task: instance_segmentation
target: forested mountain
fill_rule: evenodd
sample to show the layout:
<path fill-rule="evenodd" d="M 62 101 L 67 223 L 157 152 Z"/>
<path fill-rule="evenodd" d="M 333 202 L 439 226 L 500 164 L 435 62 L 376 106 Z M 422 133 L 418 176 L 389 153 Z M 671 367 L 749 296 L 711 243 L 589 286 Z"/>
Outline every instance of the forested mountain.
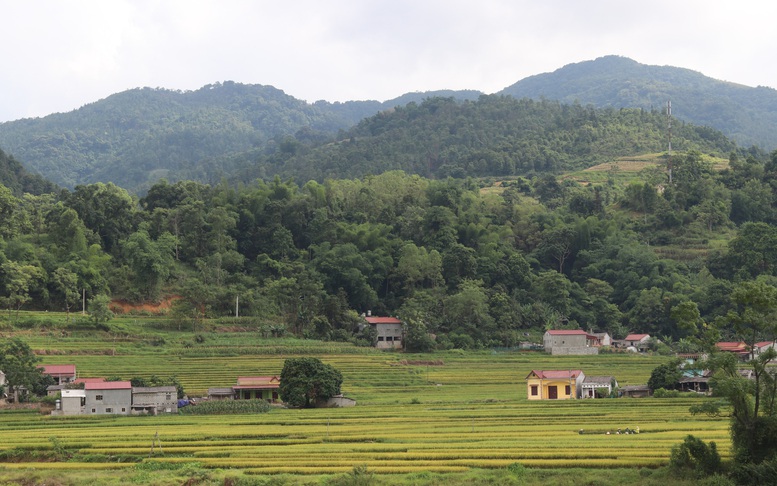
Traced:
<path fill-rule="evenodd" d="M 113 182 L 134 191 L 146 189 L 160 178 L 206 180 L 209 174 L 216 173 L 216 180 L 224 173 L 205 164 L 204 172 L 192 171 L 193 167 L 204 161 L 253 149 L 272 150 L 278 141 L 303 129 L 302 138 L 324 140 L 382 109 L 393 107 L 395 102 L 359 101 L 332 103 L 321 101 L 311 104 L 294 98 L 273 87 L 225 82 L 206 86 L 196 91 L 186 92 L 147 88 L 125 91 L 68 113 L 54 114 L 40 119 L 26 119 L 0 124 L 0 146 L 29 167 L 57 183 L 67 187 L 99 181 Z M 408 93 L 395 103 L 406 103 L 439 93 Z M 480 93 L 442 91 L 438 94 L 458 96 L 464 99 L 476 98 Z"/>
<path fill-rule="evenodd" d="M 24 193 L 29 193 L 35 195 L 53 192 L 57 190 L 57 186 L 39 175 L 29 173 L 20 163 L 11 156 L 8 155 L 0 148 L 0 185 L 4 186 L 10 190 L 15 196 L 20 196 Z"/>
<path fill-rule="evenodd" d="M 716 80 L 694 71 L 677 67 L 644 65 L 627 58 L 616 56 L 606 56 L 594 60 L 567 65 L 553 72 L 528 77 L 502 90 L 500 94 L 537 99 L 544 98 L 569 103 L 592 104 L 599 107 L 635 107 L 650 110 L 664 110 L 668 100 L 672 101 L 674 117 L 698 125 L 714 127 L 742 146 L 756 145 L 766 150 L 777 148 L 777 90 L 765 87 L 752 87 Z"/>
<path fill-rule="evenodd" d="M 350 130 L 342 133 L 334 143 L 311 144 L 301 139 L 286 139 L 274 154 L 243 154 L 235 158 L 220 161 L 218 165 L 238 175 L 232 179 L 247 183 L 256 178 L 268 179 L 277 174 L 301 181 L 356 177 L 397 169 L 431 178 L 529 175 L 539 173 L 555 173 L 588 167 L 624 156 L 664 151 L 667 146 L 666 116 L 662 112 L 639 109 L 598 109 L 588 106 L 561 104 L 555 101 L 535 101 L 504 96 L 483 95 L 476 101 L 458 101 L 452 98 L 434 98 L 385 111 L 366 119 Z M 679 150 L 694 150 L 726 156 L 737 147 L 717 130 L 679 123 L 673 128 L 673 147 Z"/>
<path fill-rule="evenodd" d="M 407 342 L 410 350 L 514 346 L 528 329 L 578 328 L 605 330 L 619 338 L 632 329 L 680 342 L 684 350 L 705 349 L 721 337 L 734 338 L 751 315 L 742 316 L 741 298 L 768 303 L 757 312 L 774 312 L 777 276 L 777 226 L 777 152 L 770 157 L 732 153 L 729 168 L 716 172 L 699 151 L 675 155 L 672 181 L 661 167 L 648 170 L 623 187 L 610 178 L 587 186 L 549 174 L 500 181 L 499 186 L 485 186 L 474 178 L 433 180 L 395 170 L 368 177 L 298 184 L 278 178 L 242 186 L 158 182 L 139 200 L 113 184 L 95 183 L 53 195 L 15 197 L 0 185 L 0 302 L 12 320 L 18 308 L 69 309 L 77 305 L 83 288 L 93 306 L 112 297 L 144 302 L 177 295 L 172 317 L 186 327 L 204 317 L 230 316 L 239 295 L 241 318 L 273 322 L 275 332 L 324 339 L 369 342 L 371 336 L 359 332 L 358 312 L 399 315 L 408 325 Z M 680 249 L 687 243 L 721 237 L 715 248 L 683 258 L 666 258 L 659 248 Z M 771 324 L 748 334 L 766 340 L 775 338 Z"/>

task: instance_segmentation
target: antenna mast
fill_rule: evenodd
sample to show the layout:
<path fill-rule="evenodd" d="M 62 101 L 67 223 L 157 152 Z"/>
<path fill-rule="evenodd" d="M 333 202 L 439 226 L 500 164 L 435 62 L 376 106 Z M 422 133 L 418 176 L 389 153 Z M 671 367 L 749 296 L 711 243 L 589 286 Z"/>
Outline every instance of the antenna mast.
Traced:
<path fill-rule="evenodd" d="M 672 147 L 671 142 L 672 138 L 671 125 L 671 115 L 672 117 L 671 108 L 671 100 L 667 100 L 667 113 L 668 135 L 668 158 L 667 162 L 669 182 L 672 183 L 672 172 L 673 168 L 672 159 Z"/>

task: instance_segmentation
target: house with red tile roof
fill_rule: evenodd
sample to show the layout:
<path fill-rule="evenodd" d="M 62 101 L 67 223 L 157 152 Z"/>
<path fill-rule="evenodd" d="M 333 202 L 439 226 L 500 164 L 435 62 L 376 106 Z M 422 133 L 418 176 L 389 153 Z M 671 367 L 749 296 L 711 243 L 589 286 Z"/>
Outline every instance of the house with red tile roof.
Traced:
<path fill-rule="evenodd" d="M 550 330 L 545 333 L 543 337 L 544 351 L 554 355 L 589 355 L 598 354 L 599 351 L 600 341 L 597 336 L 578 329 L 579 330 Z"/>
<path fill-rule="evenodd" d="M 750 350 L 745 342 L 719 342 L 715 344 L 715 345 L 718 350 L 722 352 L 729 352 L 735 354 L 742 360 L 747 360 L 750 356 Z"/>
<path fill-rule="evenodd" d="M 55 364 L 53 365 L 38 365 L 38 368 L 41 369 L 43 374 L 51 376 L 54 380 L 56 385 L 62 385 L 76 381 L 76 366 L 73 364 L 65 364 L 63 365 Z"/>
<path fill-rule="evenodd" d="M 263 399 L 271 402 L 275 402 L 279 401 L 279 392 L 280 380 L 279 376 L 245 376 L 237 378 L 237 384 L 232 387 L 234 399 Z"/>
<path fill-rule="evenodd" d="M 585 379 L 585 374 L 580 370 L 532 370 L 526 378 L 527 382 L 527 398 L 530 400 L 541 400 L 545 399 L 554 400 L 576 399 L 581 397 L 582 389 L 582 385 Z"/>
<path fill-rule="evenodd" d="M 368 324 L 375 328 L 377 335 L 376 347 L 380 349 L 403 349 L 403 326 L 401 320 L 393 317 L 374 317 L 369 315 L 364 318 Z"/>
<path fill-rule="evenodd" d="M 775 345 L 775 341 L 763 341 L 754 344 L 752 349 L 752 353 L 753 357 L 757 357 L 762 353 L 769 349 L 777 349 L 777 346 Z"/>
<path fill-rule="evenodd" d="M 648 350 L 651 339 L 651 335 L 644 333 L 631 333 L 623 339 L 615 340 L 616 347 L 623 348 L 627 348 L 631 347 L 640 352 L 643 352 Z"/>

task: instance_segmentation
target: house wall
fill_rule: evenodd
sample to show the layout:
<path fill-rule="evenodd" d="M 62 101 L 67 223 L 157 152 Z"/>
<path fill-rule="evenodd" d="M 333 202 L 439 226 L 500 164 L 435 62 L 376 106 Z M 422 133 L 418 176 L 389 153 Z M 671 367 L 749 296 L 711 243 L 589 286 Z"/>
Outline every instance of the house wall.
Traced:
<path fill-rule="evenodd" d="M 555 346 L 551 348 L 551 355 L 599 355 L 599 347 L 561 347 Z"/>
<path fill-rule="evenodd" d="M 546 352 L 551 352 L 551 354 L 597 354 L 595 353 L 580 352 L 578 353 L 565 351 L 574 348 L 579 348 L 588 349 L 586 335 L 582 334 L 562 335 L 552 335 L 546 332 L 543 337 L 543 343 Z M 562 351 L 555 352 L 557 348 Z"/>
<path fill-rule="evenodd" d="M 377 332 L 377 342 L 376 347 L 380 349 L 401 349 L 403 346 L 402 341 L 403 331 L 401 323 L 390 323 L 386 324 L 377 324 L 375 325 Z"/>
<path fill-rule="evenodd" d="M 96 389 L 92 390 L 86 390 L 86 397 L 85 414 L 114 414 L 125 415 L 131 413 L 132 396 L 131 389 L 100 390 Z M 96 399 L 99 395 L 103 398 L 100 400 Z"/>
<path fill-rule="evenodd" d="M 580 384 L 574 380 L 564 379 L 529 379 L 527 382 L 527 398 L 530 400 L 536 400 L 551 399 L 550 388 L 556 387 L 557 400 L 561 400 L 575 398 L 580 396 Z M 537 386 L 537 395 L 532 395 L 532 386 Z M 569 393 L 566 392 L 566 386 L 569 386 Z"/>
<path fill-rule="evenodd" d="M 238 399 L 262 399 L 270 401 L 279 400 L 278 389 L 262 389 L 256 390 L 246 389 L 242 389 L 238 391 L 239 395 Z"/>
<path fill-rule="evenodd" d="M 158 391 L 156 392 L 136 392 L 132 394 L 132 407 L 135 408 L 141 408 L 139 407 L 149 408 L 153 407 L 158 413 L 177 413 L 177 393 L 173 391 Z"/>
<path fill-rule="evenodd" d="M 62 415 L 78 415 L 84 413 L 85 408 L 81 405 L 82 401 L 82 397 L 75 396 L 77 397 L 62 397 L 60 403 Z"/>

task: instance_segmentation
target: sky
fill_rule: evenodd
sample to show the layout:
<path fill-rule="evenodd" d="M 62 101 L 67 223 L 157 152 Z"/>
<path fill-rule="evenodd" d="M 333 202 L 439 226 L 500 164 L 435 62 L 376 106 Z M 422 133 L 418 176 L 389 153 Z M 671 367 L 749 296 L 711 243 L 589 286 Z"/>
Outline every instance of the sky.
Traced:
<path fill-rule="evenodd" d="M 287 94 L 306 101 L 389 100 L 408 92 L 466 88 L 492 94 L 526 77 L 556 70 L 566 65 L 615 54 L 646 64 L 688 68 L 714 78 L 751 86 L 777 87 L 777 30 L 773 26 L 777 13 L 777 3 L 764 0 L 721 1 L 717 0 L 585 0 L 216 0 L 0 0 L 0 63 L 0 122 L 69 111 L 124 90 L 140 87 L 195 90 L 207 84 L 224 81 L 275 86 Z"/>

